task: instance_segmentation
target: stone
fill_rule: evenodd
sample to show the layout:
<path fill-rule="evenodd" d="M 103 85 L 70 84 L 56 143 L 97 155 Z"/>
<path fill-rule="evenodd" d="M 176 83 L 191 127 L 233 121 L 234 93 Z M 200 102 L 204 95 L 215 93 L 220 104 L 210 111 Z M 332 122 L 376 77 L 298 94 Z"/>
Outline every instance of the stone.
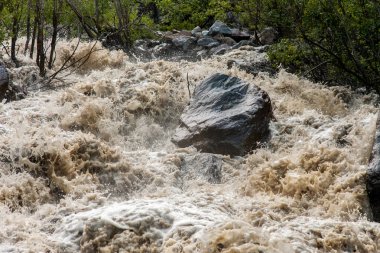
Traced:
<path fill-rule="evenodd" d="M 194 28 L 191 32 L 192 35 L 194 36 L 202 32 L 202 28 L 198 26 Z"/>
<path fill-rule="evenodd" d="M 366 181 L 366 185 L 368 197 L 372 218 L 375 222 L 380 222 L 380 114 L 378 114 L 374 143 L 372 150 L 369 166 L 367 173 Z"/>
<path fill-rule="evenodd" d="M 7 95 L 8 95 L 10 86 L 9 83 L 9 75 L 7 70 L 4 66 L 0 64 L 0 102 L 1 104 L 2 100 L 6 99 Z"/>
<path fill-rule="evenodd" d="M 213 48 L 210 50 L 210 54 L 218 55 L 222 55 L 226 53 L 231 47 L 226 44 L 222 44 L 218 46 Z"/>
<path fill-rule="evenodd" d="M 266 60 L 257 62 L 248 62 L 236 60 L 229 60 L 228 59 L 227 64 L 228 69 L 232 68 L 232 66 L 236 66 L 237 68 L 255 76 L 259 74 L 261 72 L 265 72 L 269 74 L 270 76 L 274 76 L 276 74 L 276 70 L 271 66 L 270 62 Z"/>
<path fill-rule="evenodd" d="M 276 40 L 278 36 L 278 32 L 273 28 L 272 27 L 268 27 L 266 28 L 258 34 L 259 39 L 261 44 L 265 45 L 269 45 L 274 43 Z"/>
<path fill-rule="evenodd" d="M 231 49 L 237 49 L 243 46 L 254 46 L 254 44 L 249 40 L 242 40 L 237 43 L 238 44 L 233 45 Z"/>
<path fill-rule="evenodd" d="M 0 87 L 7 86 L 8 86 L 9 82 L 9 75 L 7 70 L 4 66 L 0 64 Z"/>
<path fill-rule="evenodd" d="M 177 37 L 176 37 L 172 40 L 173 44 L 177 47 L 181 47 L 184 50 L 188 50 L 193 43 L 194 45 L 196 40 L 195 38 L 190 36 L 181 35 Z"/>
<path fill-rule="evenodd" d="M 232 34 L 232 30 L 227 25 L 220 21 L 217 21 L 210 27 L 209 31 L 209 35 L 212 36 L 219 34 L 225 35 L 226 36 L 230 36 Z"/>
<path fill-rule="evenodd" d="M 181 117 L 181 123 L 172 139 L 173 142 L 180 147 L 187 147 L 192 145 L 199 150 L 203 152 L 214 153 L 228 155 L 244 155 L 264 142 L 268 140 L 270 135 L 269 124 L 272 114 L 271 102 L 267 93 L 255 85 L 252 85 L 238 78 L 218 73 L 213 75 L 202 82 L 195 90 L 190 103 L 185 109 Z"/>
<path fill-rule="evenodd" d="M 220 44 L 218 41 L 210 37 L 205 37 L 203 38 L 202 38 L 197 41 L 197 45 L 205 47 L 212 47 L 216 45 L 216 46 Z"/>
<path fill-rule="evenodd" d="M 232 46 L 236 44 L 237 44 L 235 40 L 233 38 L 229 37 L 225 37 L 220 41 L 224 44 L 227 44 L 228 46 Z"/>
<path fill-rule="evenodd" d="M 232 31 L 231 35 L 229 36 L 237 42 L 239 42 L 245 40 L 249 40 L 251 36 L 251 35 L 246 32 L 242 31 L 241 31 L 238 29 L 234 29 L 230 30 Z"/>
<path fill-rule="evenodd" d="M 201 32 L 202 36 L 209 36 L 209 31 L 207 30 L 205 30 Z"/>
<path fill-rule="evenodd" d="M 221 43 L 222 44 L 226 44 L 231 46 L 236 44 L 236 41 L 233 39 L 229 37 L 226 37 L 220 34 L 217 35 L 212 38 L 214 39 Z"/>

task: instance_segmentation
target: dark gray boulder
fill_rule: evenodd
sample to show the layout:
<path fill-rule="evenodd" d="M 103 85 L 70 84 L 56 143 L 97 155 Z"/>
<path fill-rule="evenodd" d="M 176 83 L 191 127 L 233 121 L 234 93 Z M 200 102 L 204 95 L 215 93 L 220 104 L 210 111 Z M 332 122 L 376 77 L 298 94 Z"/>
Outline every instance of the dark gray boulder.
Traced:
<path fill-rule="evenodd" d="M 220 43 L 216 40 L 210 37 L 204 37 L 202 38 L 201 38 L 197 41 L 197 45 L 201 46 L 206 47 L 218 46 Z"/>
<path fill-rule="evenodd" d="M 249 33 L 243 31 L 239 31 L 241 30 L 235 28 L 231 30 L 231 34 L 230 37 L 234 39 L 237 43 L 238 42 L 245 40 L 249 40 L 251 36 Z"/>
<path fill-rule="evenodd" d="M 10 88 L 9 81 L 9 75 L 7 70 L 0 62 L 0 102 L 5 98 L 6 98 L 9 92 L 9 86 Z"/>
<path fill-rule="evenodd" d="M 5 67 L 1 63 L 0 65 L 0 86 L 5 86 L 3 85 L 7 86 L 9 82 L 9 76 L 8 72 Z"/>
<path fill-rule="evenodd" d="M 373 220 L 380 223 L 380 113 L 377 120 L 375 137 L 368 170 L 366 180 L 366 185 L 369 202 Z"/>
<path fill-rule="evenodd" d="M 220 21 L 216 21 L 209 29 L 209 31 L 208 35 L 213 36 L 219 34 L 221 34 L 227 36 L 231 36 L 232 34 L 232 30 L 227 25 Z"/>
<path fill-rule="evenodd" d="M 231 47 L 226 44 L 222 44 L 218 46 L 213 48 L 210 50 L 210 54 L 218 55 L 222 55 L 226 53 Z"/>
<path fill-rule="evenodd" d="M 188 50 L 189 49 L 191 45 L 195 44 L 196 40 L 194 37 L 183 35 L 179 35 L 181 36 L 175 37 L 172 41 L 172 42 L 176 47 L 180 47 L 181 48 L 184 50 Z"/>
<path fill-rule="evenodd" d="M 181 117 L 181 123 L 172 139 L 173 142 L 180 147 L 186 147 L 192 145 L 203 152 L 224 154 L 227 155 L 243 155 L 255 148 L 261 143 L 267 141 L 269 137 L 269 123 L 272 116 L 272 110 L 270 98 L 267 93 L 256 86 L 248 83 L 238 78 L 229 76 L 222 74 L 215 74 L 202 82 L 194 91 L 193 97 L 190 103 L 185 109 Z"/>

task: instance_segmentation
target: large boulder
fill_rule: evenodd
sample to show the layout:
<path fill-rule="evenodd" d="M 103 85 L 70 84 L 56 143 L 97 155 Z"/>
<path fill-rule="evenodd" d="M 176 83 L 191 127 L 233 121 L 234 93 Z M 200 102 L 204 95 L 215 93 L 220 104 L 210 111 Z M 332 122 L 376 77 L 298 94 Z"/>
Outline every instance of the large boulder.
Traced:
<path fill-rule="evenodd" d="M 191 45 L 195 44 L 196 40 L 194 37 L 184 35 L 180 35 L 180 36 L 174 38 L 172 41 L 175 46 L 178 47 L 182 48 L 183 50 L 187 50 L 189 49 Z"/>
<path fill-rule="evenodd" d="M 219 34 L 221 34 L 227 36 L 231 36 L 232 34 L 232 30 L 227 25 L 220 21 L 217 21 L 210 27 L 208 35 L 213 36 Z"/>
<path fill-rule="evenodd" d="M 379 113 L 376 128 L 375 138 L 368 170 L 366 180 L 366 185 L 369 202 L 372 213 L 372 217 L 375 222 L 380 222 L 380 115 Z"/>
<path fill-rule="evenodd" d="M 181 124 L 177 129 L 172 141 L 180 147 L 186 147 L 192 145 L 203 152 L 224 154 L 227 155 L 243 155 L 255 148 L 261 143 L 265 142 L 269 137 L 269 123 L 272 116 L 272 110 L 270 98 L 267 93 L 256 86 L 248 83 L 238 78 L 222 74 L 215 74 L 202 82 L 194 91 L 193 97 L 190 103 L 185 109 L 181 117 Z"/>

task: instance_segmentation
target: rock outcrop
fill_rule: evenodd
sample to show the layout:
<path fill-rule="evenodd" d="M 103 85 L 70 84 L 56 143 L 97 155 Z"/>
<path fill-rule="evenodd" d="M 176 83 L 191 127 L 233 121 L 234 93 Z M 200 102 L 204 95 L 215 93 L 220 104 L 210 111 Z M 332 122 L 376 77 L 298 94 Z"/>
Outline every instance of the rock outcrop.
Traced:
<path fill-rule="evenodd" d="M 224 54 L 243 45 L 257 46 L 257 45 L 251 37 L 251 35 L 246 31 L 228 27 L 227 25 L 220 21 L 216 21 L 207 31 L 198 26 L 191 31 L 184 30 L 180 31 L 176 30 L 164 32 L 157 32 L 161 40 L 136 40 L 132 49 L 132 54 L 141 60 L 161 59 L 172 60 L 179 60 L 183 59 L 192 61 L 211 56 L 215 54 Z"/>
<path fill-rule="evenodd" d="M 205 80 L 195 89 L 192 100 L 181 116 L 181 124 L 177 129 L 172 141 L 180 147 L 186 147 L 192 145 L 203 152 L 214 153 L 229 155 L 243 155 L 255 148 L 261 143 L 265 142 L 269 137 L 269 123 L 272 116 L 271 102 L 267 93 L 256 86 L 248 83 L 240 79 L 222 74 L 215 74 Z"/>
<path fill-rule="evenodd" d="M 380 113 L 377 120 L 375 137 L 368 170 L 366 180 L 366 184 L 369 202 L 371 209 L 372 213 L 372 217 L 374 221 L 380 222 Z"/>
<path fill-rule="evenodd" d="M 9 81 L 9 75 L 7 70 L 4 66 L 0 64 L 0 102 L 7 97 L 7 96 L 9 92 L 9 86 L 10 88 Z"/>

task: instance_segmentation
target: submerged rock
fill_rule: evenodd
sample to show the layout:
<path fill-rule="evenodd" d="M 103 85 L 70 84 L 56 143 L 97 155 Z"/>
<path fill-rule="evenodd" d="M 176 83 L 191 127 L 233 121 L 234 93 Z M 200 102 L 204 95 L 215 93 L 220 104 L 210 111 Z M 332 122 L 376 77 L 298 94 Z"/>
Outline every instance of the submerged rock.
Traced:
<path fill-rule="evenodd" d="M 193 155 L 184 156 L 180 169 L 183 177 L 190 178 L 201 178 L 211 183 L 221 183 L 222 175 L 222 170 L 223 160 L 222 156 L 208 153 L 198 153 Z"/>
<path fill-rule="evenodd" d="M 192 145 L 203 152 L 215 153 L 233 155 L 243 155 L 267 140 L 269 136 L 269 123 L 272 116 L 271 102 L 267 93 L 256 86 L 243 81 L 240 79 L 222 74 L 215 74 L 205 80 L 195 89 L 191 103 L 185 110 L 181 117 L 181 124 L 177 129 L 172 141 L 180 147 L 186 147 Z"/>
<path fill-rule="evenodd" d="M 369 167 L 367 174 L 366 180 L 366 184 L 368 196 L 374 222 L 375 221 L 380 222 L 380 119 L 379 115 L 377 120 L 375 138 L 371 156 Z"/>

